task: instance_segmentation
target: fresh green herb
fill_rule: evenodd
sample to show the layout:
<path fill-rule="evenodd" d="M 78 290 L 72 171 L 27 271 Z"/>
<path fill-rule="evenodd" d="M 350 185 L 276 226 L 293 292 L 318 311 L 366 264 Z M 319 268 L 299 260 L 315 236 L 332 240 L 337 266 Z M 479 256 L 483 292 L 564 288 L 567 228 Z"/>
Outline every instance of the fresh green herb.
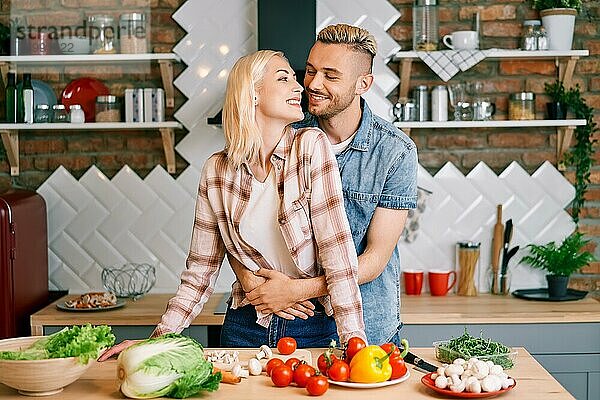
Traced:
<path fill-rule="evenodd" d="M 78 326 L 68 327 L 47 337 L 41 339 L 32 344 L 29 348 L 19 351 L 6 351 L 0 352 L 0 359 L 9 360 L 35 360 L 70 357 L 77 357 L 82 364 L 87 364 L 90 359 L 96 359 L 102 350 L 111 346 L 114 342 L 115 338 L 112 333 L 111 328 L 105 325 L 93 327 L 89 324 L 82 326 Z"/>
<path fill-rule="evenodd" d="M 575 9 L 579 11 L 582 6 L 582 0 L 533 0 L 533 7 L 538 10 L 552 9 L 559 8 L 571 8 Z"/>
<path fill-rule="evenodd" d="M 512 368 L 515 364 L 510 357 L 511 349 L 503 344 L 489 339 L 484 339 L 482 331 L 479 338 L 474 337 L 468 333 L 466 327 L 464 333 L 460 337 L 451 339 L 446 343 L 439 345 L 436 350 L 436 356 L 441 362 L 451 363 L 458 358 L 462 358 L 466 360 L 473 357 L 477 357 L 485 361 L 490 360 L 506 369 Z"/>

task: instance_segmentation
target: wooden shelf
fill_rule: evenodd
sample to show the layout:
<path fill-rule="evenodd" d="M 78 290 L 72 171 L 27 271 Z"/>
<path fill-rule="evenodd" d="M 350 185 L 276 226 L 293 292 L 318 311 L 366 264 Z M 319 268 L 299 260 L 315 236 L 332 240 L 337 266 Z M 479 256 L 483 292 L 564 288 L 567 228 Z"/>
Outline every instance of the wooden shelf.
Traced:
<path fill-rule="evenodd" d="M 163 87 L 165 91 L 165 104 L 167 108 L 173 108 L 175 105 L 174 99 L 173 72 L 173 63 L 181 61 L 180 57 L 173 53 L 145 53 L 141 54 L 100 54 L 78 55 L 42 55 L 20 56 L 4 56 L 0 57 L 0 72 L 5 83 L 9 69 L 17 70 L 19 66 L 21 67 L 62 65 L 69 64 L 92 64 L 96 65 L 107 64 L 122 64 L 146 62 L 157 62 L 159 63 Z"/>
<path fill-rule="evenodd" d="M 507 128 L 530 127 L 571 127 L 585 125 L 586 119 L 567 119 L 565 120 L 502 120 L 480 121 L 445 121 L 441 122 L 433 121 L 416 122 L 418 121 L 404 122 L 395 122 L 394 125 L 399 128 L 418 129 L 422 128 L 433 129 L 442 128 L 446 129 L 453 128 Z"/>
<path fill-rule="evenodd" d="M 103 123 L 94 123 L 74 124 L 68 123 L 10 124 L 4 123 L 0 124 L 0 133 L 3 144 L 6 150 L 8 160 L 10 167 L 11 176 L 15 176 L 19 175 L 19 131 L 24 130 L 30 131 L 69 130 L 139 130 L 158 129 L 161 133 L 167 168 L 168 173 L 176 173 L 174 145 L 174 130 L 183 128 L 181 124 L 175 121 L 167 121 L 165 122 L 131 123 L 125 122 Z"/>
<path fill-rule="evenodd" d="M 571 141 L 575 127 L 586 124 L 586 120 L 553 120 L 533 120 L 528 121 L 451 121 L 442 123 L 436 122 L 402 122 L 396 123 L 397 127 L 405 129 L 406 133 L 410 135 L 410 129 L 415 128 L 500 128 L 523 127 L 557 127 L 557 161 L 559 168 L 562 168 L 564 154 L 570 146 Z M 578 50 L 558 51 L 554 50 L 544 51 L 529 51 L 506 49 L 488 49 L 482 51 L 486 58 L 481 61 L 502 59 L 511 60 L 554 60 L 558 70 L 558 79 L 563 82 L 564 87 L 568 89 L 573 86 L 573 75 L 577 61 L 581 57 L 589 56 L 589 50 Z M 399 98 L 408 98 L 413 60 L 420 60 L 416 51 L 402 51 L 396 53 L 391 60 L 399 62 L 400 79 Z"/>

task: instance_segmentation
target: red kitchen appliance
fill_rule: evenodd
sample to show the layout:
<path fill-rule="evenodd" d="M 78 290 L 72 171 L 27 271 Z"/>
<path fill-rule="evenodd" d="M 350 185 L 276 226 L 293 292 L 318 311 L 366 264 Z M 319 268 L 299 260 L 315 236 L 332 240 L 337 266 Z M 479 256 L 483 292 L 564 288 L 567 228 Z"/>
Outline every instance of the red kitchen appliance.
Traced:
<path fill-rule="evenodd" d="M 12 189 L 0 194 L 0 339 L 14 337 L 30 335 L 30 315 L 37 311 L 48 303 L 49 296 L 48 285 L 48 258 L 46 205 L 44 199 L 34 191 L 16 189 Z"/>

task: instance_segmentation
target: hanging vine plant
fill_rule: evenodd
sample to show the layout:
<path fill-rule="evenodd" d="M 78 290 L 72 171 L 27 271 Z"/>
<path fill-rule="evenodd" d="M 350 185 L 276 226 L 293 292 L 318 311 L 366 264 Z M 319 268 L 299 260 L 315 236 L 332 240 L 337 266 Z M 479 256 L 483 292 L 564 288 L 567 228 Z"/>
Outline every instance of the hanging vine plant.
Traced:
<path fill-rule="evenodd" d="M 565 164 L 575 168 L 575 196 L 572 202 L 572 211 L 571 213 L 573 221 L 578 225 L 580 213 L 585 201 L 585 196 L 590 180 L 590 172 L 593 162 L 593 157 L 596 141 L 593 137 L 594 132 L 597 130 L 597 126 L 593 119 L 594 113 L 593 108 L 587 105 L 586 101 L 582 98 L 579 84 L 573 88 L 564 91 L 564 103 L 568 105 L 570 110 L 576 119 L 584 119 L 587 121 L 586 125 L 577 126 L 575 130 L 575 144 L 565 156 Z"/>

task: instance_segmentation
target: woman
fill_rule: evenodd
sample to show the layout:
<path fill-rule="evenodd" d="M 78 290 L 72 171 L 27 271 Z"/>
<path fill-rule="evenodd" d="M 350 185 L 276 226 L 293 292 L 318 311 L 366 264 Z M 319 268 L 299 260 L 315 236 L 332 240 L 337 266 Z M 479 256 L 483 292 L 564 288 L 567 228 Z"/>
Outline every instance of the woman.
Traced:
<path fill-rule="evenodd" d="M 168 303 L 168 307 L 152 336 L 181 331 L 194 320 L 211 294 L 226 253 L 254 272 L 260 268 L 276 269 L 294 277 L 308 277 L 326 274 L 329 296 L 315 301 L 315 315 L 307 320 L 286 321 L 274 315 L 257 312 L 246 300 L 239 282 L 234 283 L 231 302 L 222 331 L 222 346 L 256 347 L 265 344 L 275 347 L 278 339 L 285 336 L 294 336 L 300 347 L 325 347 L 337 333 L 343 343 L 353 336 L 365 337 L 360 294 L 357 282 L 357 258 L 344 208 L 338 168 L 324 133 L 316 128 L 294 129 L 289 125 L 304 118 L 300 103 L 302 89 L 283 53 L 269 50 L 261 50 L 238 60 L 230 72 L 223 111 L 223 125 L 226 141 L 226 148 L 210 157 L 204 165 L 199 187 L 190 251 L 177 293 Z"/>

